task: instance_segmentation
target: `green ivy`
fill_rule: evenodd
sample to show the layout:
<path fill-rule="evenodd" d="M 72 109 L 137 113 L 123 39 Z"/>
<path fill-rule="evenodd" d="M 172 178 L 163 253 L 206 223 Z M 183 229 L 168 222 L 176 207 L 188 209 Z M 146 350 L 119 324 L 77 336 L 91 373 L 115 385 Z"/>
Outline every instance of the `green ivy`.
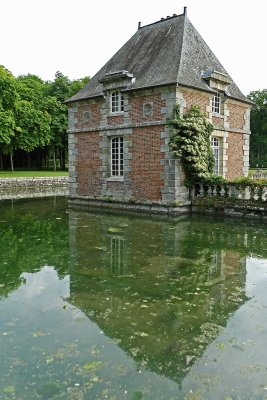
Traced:
<path fill-rule="evenodd" d="M 266 186 L 267 184 L 267 179 L 256 179 L 248 177 L 245 177 L 245 176 L 233 179 L 225 179 L 224 177 L 216 175 L 210 175 L 209 177 L 199 180 L 198 184 L 199 183 L 202 183 L 208 185 L 238 184 L 240 186 L 250 186 L 255 187 Z M 196 183 L 198 182 L 193 182 Z"/>
<path fill-rule="evenodd" d="M 172 135 L 169 142 L 169 146 L 175 155 L 180 157 L 187 177 L 187 184 L 189 185 L 194 182 L 209 178 L 211 176 L 214 166 L 214 156 L 211 148 L 210 137 L 213 130 L 213 126 L 206 118 L 205 114 L 200 110 L 199 106 L 194 105 L 188 112 L 184 114 L 182 118 L 180 116 L 179 104 L 174 107 L 174 118 L 168 121 L 168 123 L 172 128 Z"/>

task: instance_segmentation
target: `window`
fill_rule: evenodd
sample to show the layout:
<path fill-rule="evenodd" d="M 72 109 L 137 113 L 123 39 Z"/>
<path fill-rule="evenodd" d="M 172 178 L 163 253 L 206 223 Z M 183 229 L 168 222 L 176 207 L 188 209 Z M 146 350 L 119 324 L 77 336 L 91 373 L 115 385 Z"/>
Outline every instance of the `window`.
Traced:
<path fill-rule="evenodd" d="M 212 112 L 216 113 L 220 113 L 221 112 L 220 107 L 221 109 L 221 98 L 220 93 L 215 93 L 214 97 L 213 95 L 212 104 Z"/>
<path fill-rule="evenodd" d="M 112 113 L 123 112 L 124 110 L 124 101 L 123 96 L 120 91 L 115 91 L 111 93 L 111 111 Z"/>
<path fill-rule="evenodd" d="M 211 146 L 214 156 L 215 160 L 214 171 L 213 171 L 215 175 L 219 175 L 220 169 L 220 145 L 219 138 L 215 137 L 212 137 L 211 142 Z"/>
<path fill-rule="evenodd" d="M 123 137 L 116 137 L 111 140 L 111 176 L 114 177 L 122 177 L 123 175 L 123 147 L 124 149 L 123 142 Z"/>

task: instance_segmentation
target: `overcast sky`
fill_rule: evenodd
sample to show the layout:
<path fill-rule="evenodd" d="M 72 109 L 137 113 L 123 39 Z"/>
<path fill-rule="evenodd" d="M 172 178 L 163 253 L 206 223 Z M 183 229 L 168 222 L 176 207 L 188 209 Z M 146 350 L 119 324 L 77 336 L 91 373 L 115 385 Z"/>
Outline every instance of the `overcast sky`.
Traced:
<path fill-rule="evenodd" d="M 45 80 L 53 80 L 56 71 L 60 71 L 71 79 L 81 78 L 87 75 L 92 77 L 135 32 L 139 21 L 144 25 L 154 22 L 168 15 L 183 13 L 184 6 L 186 6 L 190 20 L 244 94 L 248 94 L 252 90 L 267 89 L 267 63 L 266 34 L 267 0 L 225 0 L 221 1 L 209 0 L 99 0 L 0 0 L 0 36 L 1 40 L 0 53 L 0 62 L 15 75 L 33 73 Z"/>

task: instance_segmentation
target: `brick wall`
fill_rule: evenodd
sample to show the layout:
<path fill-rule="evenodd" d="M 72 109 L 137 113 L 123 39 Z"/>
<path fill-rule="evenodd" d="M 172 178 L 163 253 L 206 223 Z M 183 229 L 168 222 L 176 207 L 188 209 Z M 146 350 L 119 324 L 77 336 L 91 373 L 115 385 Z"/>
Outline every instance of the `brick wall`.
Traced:
<path fill-rule="evenodd" d="M 212 116 L 212 123 L 214 127 L 218 129 L 219 128 L 223 128 L 224 124 L 224 118 L 222 117 Z"/>
<path fill-rule="evenodd" d="M 201 92 L 197 90 L 190 89 L 184 90 L 185 89 L 182 90 L 184 99 L 186 102 L 186 106 L 184 110 L 184 112 L 188 112 L 191 108 L 193 105 L 197 105 L 201 108 L 202 112 L 206 113 L 208 107 L 210 102 L 209 97 L 211 96 L 207 93 Z"/>
<path fill-rule="evenodd" d="M 133 123 L 136 123 L 152 121 L 160 121 L 165 118 L 161 113 L 162 108 L 166 106 L 166 100 L 161 100 L 161 94 L 154 94 L 150 95 L 137 97 L 130 97 L 129 102 L 130 110 L 129 115 Z M 148 115 L 144 115 L 144 104 L 150 103 L 152 112 Z"/>
<path fill-rule="evenodd" d="M 228 161 L 227 163 L 228 171 L 225 177 L 230 179 L 242 176 L 243 174 L 243 147 L 244 143 L 243 136 L 242 134 L 233 132 L 229 132 L 227 141 L 228 143 L 228 151 L 227 149 Z"/>
<path fill-rule="evenodd" d="M 229 115 L 228 120 L 230 129 L 238 129 L 242 130 L 244 126 L 245 122 L 245 117 L 246 109 L 249 107 L 245 105 L 239 105 L 234 103 L 228 102 L 227 107 L 229 111 Z"/>
<path fill-rule="evenodd" d="M 92 132 L 90 133 L 80 133 L 76 136 L 78 140 L 77 145 L 78 152 L 76 169 L 77 175 L 77 190 L 78 194 L 88 195 L 92 196 L 96 196 L 100 194 L 100 168 L 101 162 L 100 158 L 99 145 L 100 140 L 99 136 L 99 132 Z"/>
<path fill-rule="evenodd" d="M 146 128 L 135 128 L 132 137 L 132 156 L 130 177 L 132 181 L 132 192 L 135 199 L 161 200 L 161 189 L 164 185 L 164 181 L 161 177 L 164 171 L 161 161 L 163 157 L 161 151 L 161 146 L 163 142 L 160 138 L 161 127 L 148 127 Z"/>
<path fill-rule="evenodd" d="M 77 121 L 74 126 L 75 129 L 96 128 L 99 127 L 101 115 L 100 112 L 101 103 L 100 102 L 94 103 L 96 102 L 90 102 L 92 103 L 80 104 L 77 107 L 77 111 L 75 114 L 76 121 Z M 87 115 L 89 115 L 85 113 L 89 113 L 90 117 L 89 119 L 86 119 Z"/>
<path fill-rule="evenodd" d="M 124 117 L 123 115 L 119 115 L 115 116 L 108 116 L 107 118 L 109 127 L 110 126 L 115 126 L 119 125 L 123 123 Z"/>

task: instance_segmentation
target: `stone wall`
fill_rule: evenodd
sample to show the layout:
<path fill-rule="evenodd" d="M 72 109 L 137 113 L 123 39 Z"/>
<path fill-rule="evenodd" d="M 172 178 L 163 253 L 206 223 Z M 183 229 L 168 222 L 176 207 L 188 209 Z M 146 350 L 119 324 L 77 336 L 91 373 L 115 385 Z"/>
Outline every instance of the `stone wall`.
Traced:
<path fill-rule="evenodd" d="M 15 178 L 0 178 L 0 200 L 8 199 L 25 198 L 38 197 L 61 196 L 68 196 L 68 176 L 64 177 L 55 177 Z"/>

